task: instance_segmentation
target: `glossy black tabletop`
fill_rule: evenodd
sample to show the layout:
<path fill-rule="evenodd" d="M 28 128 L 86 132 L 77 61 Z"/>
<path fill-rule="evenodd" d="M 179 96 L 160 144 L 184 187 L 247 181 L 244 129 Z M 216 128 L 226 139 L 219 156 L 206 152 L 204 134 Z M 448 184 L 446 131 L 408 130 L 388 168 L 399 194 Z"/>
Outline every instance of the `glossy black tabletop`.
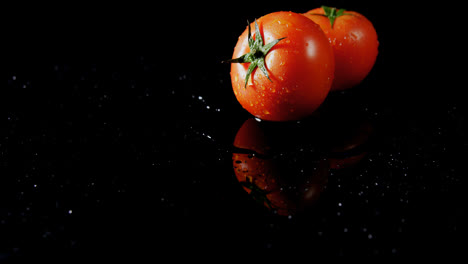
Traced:
<path fill-rule="evenodd" d="M 294 1 L 267 6 L 254 5 L 249 8 L 220 6 L 218 12 L 208 11 L 199 4 L 155 8 L 147 6 L 64 6 L 56 12 L 17 7 L 8 24 L 4 85 L 0 92 L 0 261 L 39 259 L 79 259 L 97 256 L 106 259 L 147 257 L 157 259 L 162 255 L 214 257 L 214 251 L 231 256 L 256 253 L 263 254 L 307 255 L 317 257 L 354 256 L 459 256 L 465 250 L 466 212 L 465 197 L 468 138 L 466 103 L 454 76 L 460 75 L 448 54 L 457 47 L 439 36 L 447 25 L 433 22 L 430 26 L 409 27 L 390 10 L 358 1 L 354 4 L 326 1 L 309 7 Z M 273 11 L 286 10 L 305 12 L 322 4 L 334 5 L 363 13 L 374 23 L 380 42 L 378 59 L 369 76 L 358 86 L 344 92 L 332 92 L 312 116 L 296 122 L 269 122 L 256 119 L 241 107 L 232 91 L 229 65 L 219 62 L 231 57 L 234 46 L 247 21 Z M 276 192 L 267 197 L 266 187 Z M 425 21 L 425 16 L 421 14 L 413 18 Z M 252 185 L 254 176 L 262 185 Z"/>

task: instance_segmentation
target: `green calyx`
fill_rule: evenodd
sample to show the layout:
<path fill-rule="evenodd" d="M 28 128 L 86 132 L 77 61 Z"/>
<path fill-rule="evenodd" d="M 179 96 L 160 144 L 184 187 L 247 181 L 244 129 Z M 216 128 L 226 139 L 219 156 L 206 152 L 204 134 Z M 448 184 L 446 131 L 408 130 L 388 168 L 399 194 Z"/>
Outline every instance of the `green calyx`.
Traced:
<path fill-rule="evenodd" d="M 241 182 L 241 185 L 245 187 L 250 190 L 251 190 L 250 195 L 253 199 L 262 205 L 264 205 L 269 209 L 273 209 L 271 202 L 268 198 L 267 195 L 271 192 L 265 191 L 267 190 L 262 189 L 258 186 L 255 183 L 250 177 L 246 177 L 246 181 L 245 182 Z"/>
<path fill-rule="evenodd" d="M 329 18 L 331 24 L 331 28 L 333 28 L 334 23 L 336 19 L 337 18 L 343 15 L 346 15 L 343 13 L 347 10 L 343 9 L 337 9 L 333 7 L 322 6 L 322 10 L 323 9 L 325 13 L 324 16 L 328 18 Z"/>
<path fill-rule="evenodd" d="M 260 33 L 259 27 L 255 19 L 255 39 L 252 38 L 250 24 L 247 20 L 248 26 L 248 43 L 250 50 L 250 52 L 243 55 L 238 58 L 233 59 L 222 62 L 235 63 L 250 63 L 245 79 L 245 89 L 247 86 L 248 80 L 250 77 L 253 70 L 259 67 L 265 76 L 271 81 L 267 70 L 265 66 L 265 58 L 267 54 L 271 49 L 274 46 L 280 41 L 286 37 L 281 38 L 273 41 L 265 45 L 262 37 Z"/>

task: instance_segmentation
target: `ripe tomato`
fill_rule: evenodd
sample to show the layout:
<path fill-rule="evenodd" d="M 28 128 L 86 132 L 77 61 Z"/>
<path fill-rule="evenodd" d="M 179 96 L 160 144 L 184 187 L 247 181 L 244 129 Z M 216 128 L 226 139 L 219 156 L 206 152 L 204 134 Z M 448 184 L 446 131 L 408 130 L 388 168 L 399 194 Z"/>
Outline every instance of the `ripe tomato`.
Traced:
<path fill-rule="evenodd" d="M 252 23 L 241 35 L 234 50 L 231 68 L 231 77 L 234 94 L 242 106 L 253 115 L 264 120 L 277 121 L 298 120 L 311 114 L 319 107 L 326 97 L 333 81 L 334 65 L 333 51 L 325 35 L 317 24 L 303 15 L 291 12 L 275 12 L 264 16 Z M 256 26 L 254 37 L 249 36 L 251 26 Z"/>
<path fill-rule="evenodd" d="M 331 90 L 342 90 L 350 88 L 360 83 L 368 74 L 374 65 L 378 52 L 378 43 L 377 34 L 371 22 L 364 16 L 356 12 L 333 8 L 326 7 L 322 7 L 311 10 L 303 15 L 309 18 L 320 26 L 327 36 L 334 51 L 335 61 L 335 78 Z"/>

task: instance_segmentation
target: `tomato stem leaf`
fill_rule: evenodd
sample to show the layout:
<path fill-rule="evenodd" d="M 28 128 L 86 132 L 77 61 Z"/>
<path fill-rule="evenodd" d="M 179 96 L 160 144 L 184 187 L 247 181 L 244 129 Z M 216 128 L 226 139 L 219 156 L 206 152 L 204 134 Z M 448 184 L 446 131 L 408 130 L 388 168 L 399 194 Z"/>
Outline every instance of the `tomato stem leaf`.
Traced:
<path fill-rule="evenodd" d="M 263 41 L 262 35 L 261 35 L 258 24 L 256 18 L 255 21 L 255 44 L 257 48 L 258 48 L 262 47 L 264 42 Z M 250 29 L 250 24 L 249 27 Z"/>
<path fill-rule="evenodd" d="M 246 74 L 245 81 L 245 88 L 246 88 L 248 81 L 248 80 L 251 75 L 251 74 L 253 71 L 258 65 L 257 61 L 253 61 L 249 66 L 248 70 Z"/>
<path fill-rule="evenodd" d="M 331 24 L 331 28 L 333 28 L 335 20 L 339 17 L 343 15 L 344 15 L 345 9 L 338 9 L 334 7 L 321 6 L 325 13 L 325 16 L 329 18 Z"/>
<path fill-rule="evenodd" d="M 253 199 L 255 201 L 265 206 L 269 209 L 273 209 L 273 206 L 271 202 L 267 196 L 270 192 L 265 190 L 261 188 L 255 184 L 255 180 L 251 179 L 251 177 L 247 176 L 246 181 L 242 182 L 241 183 L 242 186 L 250 190 L 250 195 Z"/>
<path fill-rule="evenodd" d="M 245 78 L 245 89 L 247 86 L 248 81 L 252 73 L 258 66 L 263 74 L 272 82 L 269 76 L 268 71 L 265 65 L 265 58 L 268 53 L 277 43 L 286 38 L 287 37 L 280 38 L 273 41 L 265 45 L 256 19 L 255 20 L 255 40 L 251 33 L 251 29 L 249 21 L 247 21 L 248 27 L 248 44 L 251 51 L 237 58 L 228 60 L 222 63 L 250 63 Z"/>
<path fill-rule="evenodd" d="M 274 46 L 280 41 L 286 38 L 287 37 L 282 37 L 284 38 L 277 39 L 265 45 L 261 48 L 262 52 L 266 54 L 267 53 L 268 53 L 270 49 Z"/>

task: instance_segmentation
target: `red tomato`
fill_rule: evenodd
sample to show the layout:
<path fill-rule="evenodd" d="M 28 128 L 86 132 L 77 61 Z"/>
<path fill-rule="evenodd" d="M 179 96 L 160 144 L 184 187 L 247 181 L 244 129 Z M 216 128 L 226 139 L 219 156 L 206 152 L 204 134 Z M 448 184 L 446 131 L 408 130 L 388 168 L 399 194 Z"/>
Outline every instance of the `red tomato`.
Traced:
<path fill-rule="evenodd" d="M 261 39 L 256 32 L 249 38 L 249 27 L 255 27 L 253 22 L 241 35 L 234 50 L 232 62 L 241 62 L 231 64 L 231 77 L 234 94 L 242 106 L 253 115 L 264 120 L 276 121 L 299 120 L 311 114 L 319 107 L 326 97 L 333 81 L 334 69 L 334 62 L 333 51 L 327 38 L 318 25 L 303 15 L 291 12 L 275 12 L 264 16 L 257 20 L 258 28 L 254 31 L 260 33 Z M 250 49 L 251 44 L 258 44 L 259 48 Z M 255 61 L 255 65 L 251 62 L 244 62 L 238 58 L 242 58 L 248 61 Z M 264 47 L 269 47 L 265 52 Z"/>
<path fill-rule="evenodd" d="M 374 65 L 378 52 L 378 43 L 377 34 L 371 22 L 364 16 L 356 12 L 326 7 L 320 7 L 303 14 L 319 25 L 326 34 L 333 49 L 335 58 L 335 78 L 331 90 L 342 90 L 350 88 L 360 83 L 368 74 Z"/>

